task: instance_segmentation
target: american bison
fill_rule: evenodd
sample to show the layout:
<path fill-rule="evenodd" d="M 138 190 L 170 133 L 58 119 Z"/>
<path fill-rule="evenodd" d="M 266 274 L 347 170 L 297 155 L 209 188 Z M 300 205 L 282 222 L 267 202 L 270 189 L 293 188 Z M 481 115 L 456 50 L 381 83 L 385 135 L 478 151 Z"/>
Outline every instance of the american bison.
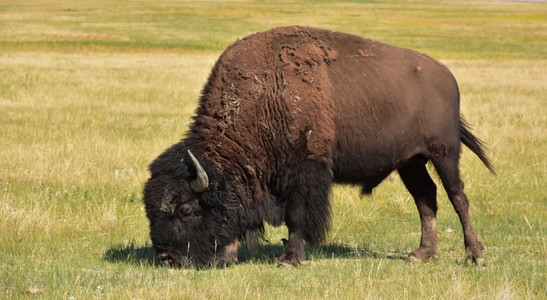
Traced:
<path fill-rule="evenodd" d="M 416 202 L 421 221 L 422 234 L 420 246 L 409 254 L 412 260 L 437 256 L 436 187 L 425 166 L 428 161 L 432 162 L 461 221 L 467 259 L 480 265 L 484 264 L 483 245 L 472 227 L 468 212 L 469 206 L 458 169 L 461 143 L 470 148 L 493 173 L 492 167 L 482 148 L 481 141 L 471 134 L 459 111 L 459 89 L 451 72 L 440 62 L 416 51 L 396 47 L 348 34 L 294 25 L 254 34 L 237 41 L 227 48 L 215 64 L 201 95 L 198 108 L 186 137 L 159 156 L 150 166 L 151 177 L 144 187 L 144 199 L 152 243 L 162 261 L 177 265 L 193 264 L 198 266 L 230 262 L 237 257 L 237 241 L 250 233 L 263 233 L 265 221 L 277 227 L 283 223 L 288 227 L 288 240 L 278 262 L 283 265 L 298 265 L 304 258 L 304 243 L 317 244 L 325 237 L 331 218 L 329 195 L 333 182 L 360 185 L 365 193 L 369 193 L 395 169 Z"/>

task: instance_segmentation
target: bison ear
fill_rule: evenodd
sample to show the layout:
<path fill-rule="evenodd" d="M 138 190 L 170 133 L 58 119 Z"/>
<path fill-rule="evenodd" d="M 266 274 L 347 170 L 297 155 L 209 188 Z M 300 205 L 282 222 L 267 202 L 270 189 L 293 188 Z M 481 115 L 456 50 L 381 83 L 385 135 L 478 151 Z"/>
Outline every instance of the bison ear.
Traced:
<path fill-rule="evenodd" d="M 197 175 L 197 179 L 190 181 L 190 185 L 193 191 L 198 194 L 203 192 L 208 189 L 209 183 L 208 175 L 207 174 L 196 158 L 189 149 L 188 153 L 195 167 Z"/>

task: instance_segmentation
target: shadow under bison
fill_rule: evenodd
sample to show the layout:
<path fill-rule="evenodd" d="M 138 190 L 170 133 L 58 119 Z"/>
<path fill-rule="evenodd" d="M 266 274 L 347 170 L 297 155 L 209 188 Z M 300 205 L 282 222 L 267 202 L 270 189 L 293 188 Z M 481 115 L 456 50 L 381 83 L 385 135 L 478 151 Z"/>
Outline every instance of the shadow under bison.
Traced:
<path fill-rule="evenodd" d="M 315 259 L 341 259 L 364 258 L 399 260 L 410 260 L 406 252 L 390 251 L 374 251 L 366 248 L 358 247 L 351 247 L 347 245 L 333 244 L 328 244 L 317 247 L 306 247 L 305 252 L 307 257 L 312 257 Z M 139 247 L 132 244 L 128 245 L 122 245 L 108 249 L 103 256 L 105 260 L 112 263 L 124 263 L 141 266 L 162 267 L 168 267 L 169 265 L 159 259 L 155 250 L 152 246 L 147 246 Z M 251 262 L 255 264 L 271 264 L 284 252 L 284 246 L 279 244 L 265 244 L 252 251 L 248 249 L 245 245 L 239 246 L 236 264 L 245 264 Z"/>

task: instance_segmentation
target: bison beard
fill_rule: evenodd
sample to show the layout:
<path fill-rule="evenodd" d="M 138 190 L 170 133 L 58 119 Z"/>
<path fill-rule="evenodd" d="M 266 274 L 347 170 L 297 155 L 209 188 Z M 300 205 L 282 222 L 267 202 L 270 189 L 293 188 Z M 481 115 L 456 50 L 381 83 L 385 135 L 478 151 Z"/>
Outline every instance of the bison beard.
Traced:
<path fill-rule="evenodd" d="M 420 246 L 410 254 L 411 259 L 425 259 L 437 256 L 436 203 L 436 187 L 424 166 L 428 161 L 432 162 L 462 223 L 467 260 L 484 265 L 483 247 L 472 227 L 468 213 L 468 203 L 459 174 L 458 163 L 462 141 L 494 172 L 482 149 L 481 142 L 471 134 L 459 113 L 459 94 L 456 81 L 445 66 L 424 54 L 337 32 L 297 26 L 279 28 L 249 36 L 232 44 L 217 61 L 202 92 L 198 109 L 186 138 L 165 151 L 150 166 L 151 177 L 144 188 L 144 201 L 150 224 L 150 236 L 161 260 L 174 264 L 225 264 L 237 259 L 237 240 L 263 232 L 264 221 L 276 226 L 286 223 L 289 233 L 288 241 L 284 239 L 285 251 L 278 260 L 281 265 L 298 265 L 304 258 L 304 243 L 317 244 L 325 237 L 330 221 L 329 192 L 334 182 L 360 185 L 367 194 L 393 171 L 397 170 L 416 203 L 421 220 L 422 236 Z"/>

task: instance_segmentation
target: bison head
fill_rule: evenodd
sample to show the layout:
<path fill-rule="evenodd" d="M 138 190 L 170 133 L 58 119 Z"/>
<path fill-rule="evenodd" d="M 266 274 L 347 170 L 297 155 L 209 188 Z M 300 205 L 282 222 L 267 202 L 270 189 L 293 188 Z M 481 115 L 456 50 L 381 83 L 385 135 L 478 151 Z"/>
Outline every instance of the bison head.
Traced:
<path fill-rule="evenodd" d="M 228 216 L 225 199 L 226 195 L 226 184 L 217 182 L 210 188 L 209 183 L 209 178 L 206 172 L 194 155 L 189 151 L 180 151 L 181 146 L 177 144 L 158 157 L 150 166 L 151 177 L 145 185 L 144 194 L 144 201 L 148 218 L 150 222 L 150 235 L 153 245 L 157 252 L 160 260 L 173 266 L 188 265 L 203 266 L 209 264 L 226 264 L 237 258 L 237 251 L 234 258 L 234 243 L 237 244 L 236 236 L 231 228 L 233 223 L 232 217 Z"/>

